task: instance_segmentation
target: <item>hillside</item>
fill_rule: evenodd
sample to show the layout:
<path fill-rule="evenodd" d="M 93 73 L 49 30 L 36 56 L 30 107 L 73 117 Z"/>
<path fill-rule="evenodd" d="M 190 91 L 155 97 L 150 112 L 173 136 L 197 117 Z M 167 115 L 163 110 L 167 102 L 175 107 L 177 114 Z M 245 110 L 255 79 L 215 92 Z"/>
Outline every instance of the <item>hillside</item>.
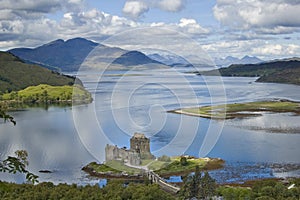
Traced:
<path fill-rule="evenodd" d="M 46 84 L 54 86 L 70 85 L 74 85 L 75 78 L 70 76 L 62 75 L 39 66 L 38 65 L 28 64 L 25 63 L 20 59 L 7 52 L 0 52 L 0 94 L 5 92 L 16 91 L 23 89 L 27 87 L 42 84 Z"/>
<path fill-rule="evenodd" d="M 82 38 L 75 38 L 65 41 L 60 39 L 41 46 L 33 49 L 29 48 L 18 48 L 9 50 L 9 52 L 19 57 L 29 63 L 36 63 L 52 70 L 55 69 L 58 71 L 78 71 L 78 70 L 83 62 L 90 54 L 94 49 L 93 56 L 97 56 L 97 62 L 101 63 L 112 64 L 127 66 L 134 66 L 148 64 L 160 64 L 159 62 L 152 59 L 148 57 L 144 54 L 140 52 L 136 51 L 129 51 L 119 48 L 114 47 L 110 47 L 90 41 L 86 39 Z"/>
<path fill-rule="evenodd" d="M 232 65 L 226 68 L 220 68 L 219 70 L 215 70 L 199 72 L 200 75 L 213 75 L 230 76 L 253 77 L 260 77 L 255 81 L 260 82 L 267 82 L 280 83 L 295 84 L 300 85 L 300 61 L 296 57 L 292 59 L 278 60 L 267 62 L 256 64 L 234 65 Z"/>
<path fill-rule="evenodd" d="M 90 93 L 81 86 L 77 85 L 72 86 L 68 85 L 62 86 L 52 86 L 45 84 L 41 84 L 37 86 L 30 86 L 24 89 L 17 92 L 6 93 L 2 97 L 3 100 L 10 101 L 16 103 L 73 103 L 71 102 L 80 104 L 83 103 L 88 103 L 92 102 L 92 98 Z"/>

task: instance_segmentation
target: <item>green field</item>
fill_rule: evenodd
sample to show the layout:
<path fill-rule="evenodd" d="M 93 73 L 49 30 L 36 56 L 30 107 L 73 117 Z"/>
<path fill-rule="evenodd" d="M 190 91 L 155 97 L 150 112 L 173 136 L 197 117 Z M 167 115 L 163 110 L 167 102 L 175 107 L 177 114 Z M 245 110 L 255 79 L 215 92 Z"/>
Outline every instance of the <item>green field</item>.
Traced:
<path fill-rule="evenodd" d="M 224 165 L 224 161 L 220 159 L 208 158 L 198 158 L 190 157 L 192 158 L 187 158 L 187 162 L 183 164 L 181 161 L 181 157 L 172 157 L 170 162 L 155 160 L 143 160 L 141 166 L 147 165 L 148 169 L 154 171 L 160 175 L 164 176 L 180 174 L 185 174 L 194 171 L 197 166 L 204 170 L 208 170 L 220 168 Z M 142 170 L 137 168 L 128 167 L 121 161 L 113 160 L 115 161 L 109 161 L 104 164 L 98 164 L 94 162 L 88 164 L 85 168 L 87 167 L 98 173 L 107 173 L 107 172 L 115 174 L 119 174 L 122 172 L 126 173 L 130 175 L 137 174 L 142 174 Z"/>
<path fill-rule="evenodd" d="M 44 84 L 41 84 L 37 86 L 30 86 L 24 89 L 17 92 L 12 92 L 4 94 L 1 97 L 3 101 L 8 101 L 20 103 L 58 103 L 62 102 L 79 103 L 90 103 L 92 100 L 91 94 L 87 91 L 81 86 L 77 85 L 71 86 L 67 85 L 63 86 L 52 86 Z"/>
<path fill-rule="evenodd" d="M 124 163 L 120 161 L 115 160 L 113 161 L 109 161 L 104 164 L 100 164 L 93 162 L 87 165 L 86 167 L 92 168 L 95 172 L 100 173 L 105 173 L 110 172 L 114 174 L 120 174 L 123 172 L 131 175 L 136 174 L 141 174 L 142 172 L 140 169 L 129 167 L 125 165 L 124 164 Z"/>
<path fill-rule="evenodd" d="M 223 167 L 224 161 L 220 159 L 206 158 L 187 158 L 185 163 L 182 163 L 181 160 L 182 157 L 174 157 L 176 158 L 172 158 L 172 162 L 162 167 L 157 170 L 154 171 L 162 176 L 176 175 L 180 175 L 185 174 L 195 170 L 196 166 L 203 170 L 209 170 Z"/>
<path fill-rule="evenodd" d="M 103 164 L 98 164 L 95 162 L 91 162 L 93 163 L 89 163 L 87 166 L 87 167 L 91 167 L 92 168 L 97 172 L 111 172 L 115 173 L 119 173 L 123 172 L 107 165 Z"/>
<path fill-rule="evenodd" d="M 171 111 L 172 112 L 182 114 L 197 116 L 206 118 L 217 119 L 228 119 L 248 117 L 261 115 L 262 112 L 273 112 L 275 113 L 290 112 L 294 113 L 298 115 L 300 114 L 300 103 L 286 100 L 281 100 L 277 101 L 263 101 L 243 103 L 226 104 L 220 105 L 211 106 L 207 106 L 191 108 L 185 108 L 177 110 Z"/>

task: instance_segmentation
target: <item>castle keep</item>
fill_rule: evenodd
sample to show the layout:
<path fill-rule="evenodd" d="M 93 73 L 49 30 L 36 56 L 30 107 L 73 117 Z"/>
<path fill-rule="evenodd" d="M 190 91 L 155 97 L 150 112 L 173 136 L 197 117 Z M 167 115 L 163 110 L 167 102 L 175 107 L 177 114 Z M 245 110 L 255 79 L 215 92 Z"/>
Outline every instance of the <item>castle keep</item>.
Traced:
<path fill-rule="evenodd" d="M 135 133 L 133 137 L 130 140 L 130 149 L 126 149 L 125 147 L 121 148 L 118 148 L 117 146 L 107 144 L 105 149 L 106 161 L 117 160 L 122 161 L 126 163 L 128 163 L 132 165 L 140 165 L 141 163 L 141 159 L 154 159 L 154 156 L 151 154 L 150 149 L 150 139 L 148 138 L 143 134 L 139 133 Z"/>

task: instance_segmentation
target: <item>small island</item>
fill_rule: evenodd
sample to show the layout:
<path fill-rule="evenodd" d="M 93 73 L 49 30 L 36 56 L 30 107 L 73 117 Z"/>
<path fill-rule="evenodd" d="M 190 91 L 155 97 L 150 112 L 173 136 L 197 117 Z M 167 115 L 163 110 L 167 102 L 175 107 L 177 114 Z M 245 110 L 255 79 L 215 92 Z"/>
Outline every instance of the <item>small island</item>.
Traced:
<path fill-rule="evenodd" d="M 300 103 L 298 102 L 288 100 L 280 99 L 281 100 L 263 101 L 252 102 L 240 103 L 226 104 L 200 107 L 186 108 L 176 110 L 168 111 L 170 112 L 200 117 L 212 119 L 221 119 L 219 120 L 226 119 L 242 118 L 249 117 L 261 116 L 263 112 L 282 113 L 286 113 L 290 112 L 296 115 L 300 115 Z"/>
<path fill-rule="evenodd" d="M 146 175 L 150 173 L 155 176 L 162 177 L 168 177 L 174 175 L 180 175 L 178 176 L 186 175 L 194 171 L 197 166 L 203 170 L 211 170 L 221 168 L 223 167 L 224 161 L 218 158 L 196 158 L 188 155 L 171 157 L 164 155 L 157 158 L 150 153 L 150 139 L 143 134 L 136 132 L 130 140 L 130 150 L 124 147 L 120 148 L 114 145 L 107 145 L 105 149 L 106 161 L 101 164 L 94 162 L 90 163 L 83 168 L 83 170 L 91 175 L 96 177 L 113 179 L 117 178 L 129 180 L 134 179 L 144 180 Z"/>

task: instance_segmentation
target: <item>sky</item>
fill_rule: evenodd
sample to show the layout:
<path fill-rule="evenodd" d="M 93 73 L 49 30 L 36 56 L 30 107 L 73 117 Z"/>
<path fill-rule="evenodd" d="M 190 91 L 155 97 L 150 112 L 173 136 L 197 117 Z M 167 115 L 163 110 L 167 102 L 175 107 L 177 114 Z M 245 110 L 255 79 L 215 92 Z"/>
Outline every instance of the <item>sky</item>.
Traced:
<path fill-rule="evenodd" d="M 219 58 L 228 56 L 241 57 L 246 55 L 255 56 L 265 60 L 300 56 L 300 19 L 299 15 L 300 7 L 300 0 L 116 0 L 110 1 L 96 0 L 0 0 L 0 51 L 18 47 L 36 47 L 57 39 L 68 39 L 80 37 L 103 43 L 119 36 L 119 41 L 127 41 L 126 46 L 112 41 L 113 45 L 129 49 L 137 48 L 142 49 L 155 41 L 155 47 L 161 49 L 172 44 L 176 44 L 178 49 L 184 42 L 173 35 L 177 35 L 180 39 L 184 36 L 186 40 L 196 42 L 198 47 L 191 45 L 184 50 L 188 52 L 197 52 L 195 48 L 200 48 L 210 56 Z M 131 40 L 127 37 L 131 35 Z M 135 43 L 139 42 L 139 47 Z"/>

